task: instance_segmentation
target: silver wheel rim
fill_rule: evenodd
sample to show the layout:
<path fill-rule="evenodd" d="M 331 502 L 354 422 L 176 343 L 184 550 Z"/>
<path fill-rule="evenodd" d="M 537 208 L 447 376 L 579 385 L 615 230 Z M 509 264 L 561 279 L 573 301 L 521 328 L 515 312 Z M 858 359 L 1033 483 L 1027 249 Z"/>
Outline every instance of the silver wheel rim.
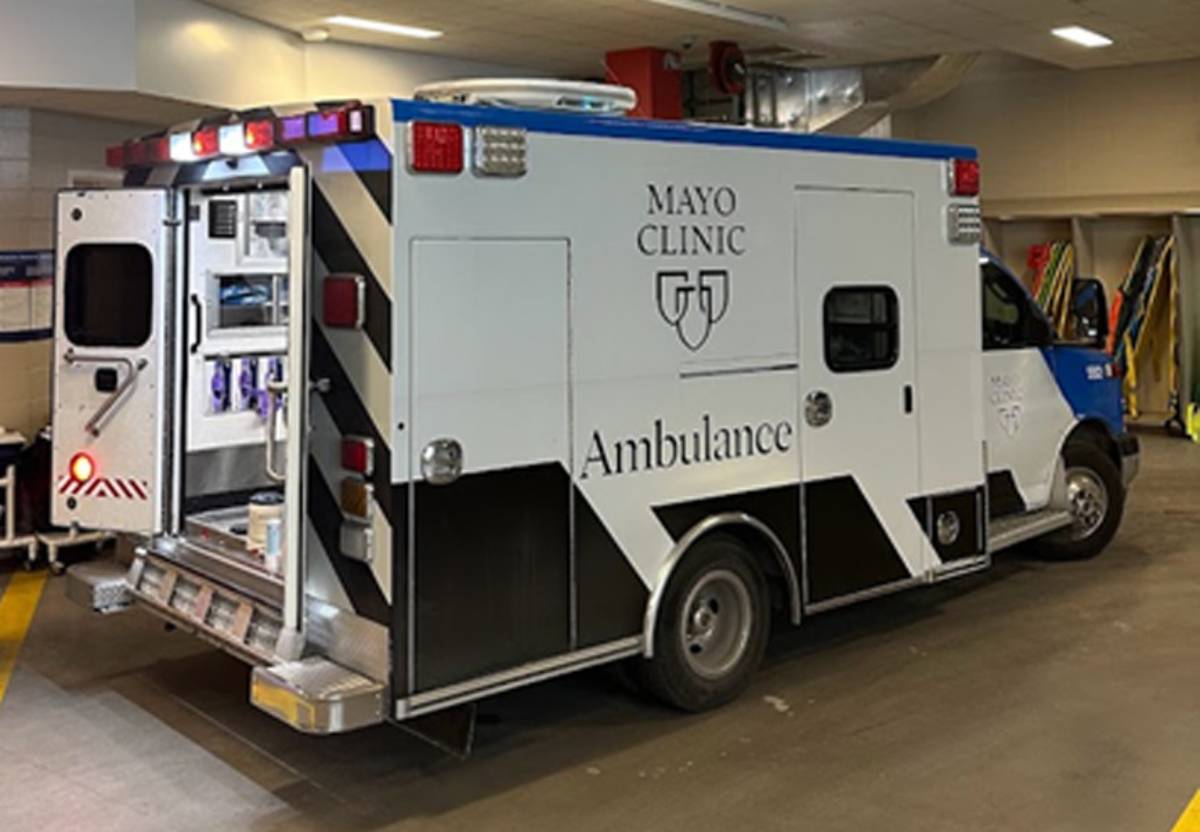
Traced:
<path fill-rule="evenodd" d="M 690 670 L 700 677 L 711 680 L 723 678 L 736 666 L 745 653 L 750 640 L 753 620 L 752 602 L 748 587 L 739 575 L 729 570 L 721 569 L 704 574 L 692 587 L 682 606 L 679 630 L 683 654 Z"/>
<path fill-rule="evenodd" d="M 1109 496 L 1103 480 L 1093 471 L 1087 468 L 1071 468 L 1067 470 L 1066 485 L 1068 508 L 1074 521 L 1069 533 L 1072 541 L 1080 541 L 1089 537 L 1097 531 L 1103 523 L 1107 515 L 1109 506 Z"/>

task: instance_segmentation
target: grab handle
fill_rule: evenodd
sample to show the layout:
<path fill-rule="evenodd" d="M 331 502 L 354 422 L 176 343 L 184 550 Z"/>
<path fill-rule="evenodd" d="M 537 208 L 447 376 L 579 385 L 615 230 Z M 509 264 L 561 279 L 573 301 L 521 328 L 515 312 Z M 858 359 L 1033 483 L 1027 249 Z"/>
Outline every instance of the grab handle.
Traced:
<path fill-rule="evenodd" d="M 276 415 L 278 408 L 278 399 L 287 392 L 287 383 L 272 379 L 266 383 L 266 394 L 268 398 L 266 427 L 265 470 L 268 477 L 277 482 L 285 482 L 287 473 L 276 470 L 275 463 L 275 452 L 276 444 L 275 433 Z"/>
<path fill-rule="evenodd" d="M 84 429 L 94 437 L 99 437 L 101 430 L 101 424 L 113 410 L 125 394 L 133 385 L 138 375 L 148 364 L 147 358 L 139 358 L 136 363 L 128 357 L 107 355 L 79 355 L 72 349 L 68 349 L 63 357 L 64 361 L 71 366 L 85 363 L 98 364 L 120 364 L 126 367 L 127 372 L 120 383 L 84 425 Z"/>
<path fill-rule="evenodd" d="M 199 297 L 195 294 L 191 294 L 189 297 L 195 311 L 194 319 L 195 329 L 195 339 L 189 348 L 189 353 L 194 355 L 198 351 L 202 341 L 203 315 L 203 308 Z"/>

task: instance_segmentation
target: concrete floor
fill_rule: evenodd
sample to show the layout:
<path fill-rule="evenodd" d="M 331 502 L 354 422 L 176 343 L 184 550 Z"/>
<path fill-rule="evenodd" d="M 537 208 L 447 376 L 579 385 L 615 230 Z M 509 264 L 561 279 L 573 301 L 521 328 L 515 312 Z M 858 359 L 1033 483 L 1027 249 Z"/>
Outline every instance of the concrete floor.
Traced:
<path fill-rule="evenodd" d="M 1142 476 L 1133 490 L 1122 531 L 1110 549 L 1094 562 L 1052 565 L 1009 554 L 988 573 L 816 617 L 799 630 L 778 634 L 748 696 L 719 712 L 688 718 L 643 702 L 626 690 L 617 672 L 600 669 L 485 702 L 475 755 L 465 763 L 450 760 L 396 729 L 381 728 L 326 740 L 303 737 L 248 706 L 246 667 L 184 635 L 167 633 L 145 614 L 92 618 L 65 600 L 62 581 L 50 580 L 0 711 L 0 830 L 235 830 L 239 829 L 606 830 L 784 829 L 949 832 L 996 830 L 1169 830 L 1200 782 L 1200 446 L 1147 435 Z M 0 562 L 0 583 L 16 567 Z"/>

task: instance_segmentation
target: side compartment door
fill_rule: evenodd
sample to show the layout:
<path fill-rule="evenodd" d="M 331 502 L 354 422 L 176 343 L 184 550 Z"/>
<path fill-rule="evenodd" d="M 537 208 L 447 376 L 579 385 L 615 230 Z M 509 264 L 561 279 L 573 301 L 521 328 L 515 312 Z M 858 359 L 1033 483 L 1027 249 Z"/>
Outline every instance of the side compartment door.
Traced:
<path fill-rule="evenodd" d="M 570 469 L 568 311 L 568 244 L 563 240 L 415 241 L 411 247 L 411 446 L 413 478 L 412 536 L 415 589 L 415 691 L 428 691 L 566 652 L 570 646 Z"/>
<path fill-rule="evenodd" d="M 164 531 L 172 489 L 167 461 L 171 440 L 172 338 L 175 309 L 175 198 L 171 191 L 157 189 L 63 192 L 58 198 L 57 283 L 55 290 L 52 474 L 52 519 L 55 524 L 150 534 Z"/>
<path fill-rule="evenodd" d="M 801 433 L 804 489 L 807 603 L 815 605 L 877 589 L 924 573 L 922 532 L 908 501 L 919 494 L 920 475 L 914 386 L 916 377 L 913 275 L 913 195 L 903 192 L 800 189 L 797 193 L 797 295 L 799 304 L 800 406 L 805 423 Z"/>

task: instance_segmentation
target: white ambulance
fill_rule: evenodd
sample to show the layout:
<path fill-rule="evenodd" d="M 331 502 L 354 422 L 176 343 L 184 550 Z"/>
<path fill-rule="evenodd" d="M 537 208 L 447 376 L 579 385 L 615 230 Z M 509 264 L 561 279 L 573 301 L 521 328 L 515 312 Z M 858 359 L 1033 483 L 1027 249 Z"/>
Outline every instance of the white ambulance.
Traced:
<path fill-rule="evenodd" d="M 746 687 L 775 620 L 798 624 L 822 610 L 987 567 L 993 551 L 1036 537 L 1058 556 L 1091 556 L 1114 536 L 1138 450 L 1123 429 L 1119 386 L 1102 352 L 1052 344 L 1050 327 L 1013 277 L 980 253 L 979 165 L 971 148 L 626 119 L 632 96 L 621 88 L 551 82 L 490 81 L 435 85 L 416 100 L 356 101 L 225 114 L 111 148 L 109 162 L 128 171 L 123 189 L 59 195 L 53 446 L 53 518 L 62 525 L 116 530 L 138 538 L 130 569 L 82 563 L 71 571 L 70 594 L 101 612 L 138 606 L 253 663 L 251 701 L 302 731 L 325 734 L 391 720 L 460 750 L 468 745 L 475 700 L 597 663 L 631 659 L 649 690 L 690 711 L 725 703 Z"/>

